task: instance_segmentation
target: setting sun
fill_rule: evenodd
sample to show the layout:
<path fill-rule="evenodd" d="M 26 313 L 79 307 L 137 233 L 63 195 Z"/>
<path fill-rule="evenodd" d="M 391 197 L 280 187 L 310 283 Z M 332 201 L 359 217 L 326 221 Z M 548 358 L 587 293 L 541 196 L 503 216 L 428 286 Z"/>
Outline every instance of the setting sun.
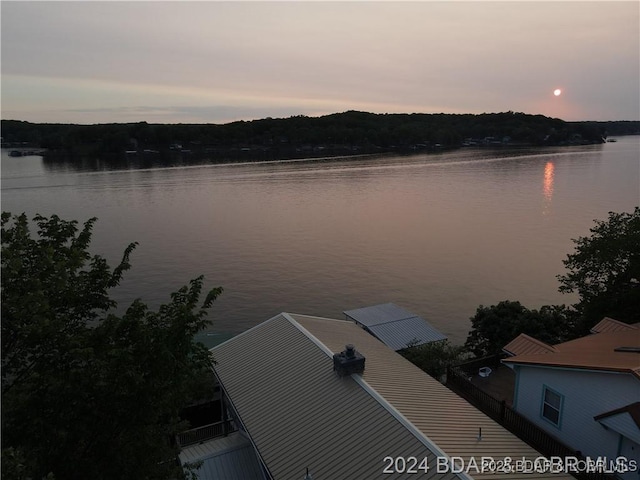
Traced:
<path fill-rule="evenodd" d="M 556 96 L 560 96 L 562 92 L 562 90 L 560 89 L 555 89 L 553 93 Z"/>

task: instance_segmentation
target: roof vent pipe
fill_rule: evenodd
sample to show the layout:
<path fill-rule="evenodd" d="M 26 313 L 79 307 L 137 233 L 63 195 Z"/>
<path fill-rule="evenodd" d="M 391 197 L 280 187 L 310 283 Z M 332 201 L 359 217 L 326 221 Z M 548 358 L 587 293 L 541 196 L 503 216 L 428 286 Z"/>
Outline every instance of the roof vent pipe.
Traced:
<path fill-rule="evenodd" d="M 347 358 L 354 358 L 355 356 L 355 348 L 353 344 L 347 344 L 345 347 L 345 353 Z"/>

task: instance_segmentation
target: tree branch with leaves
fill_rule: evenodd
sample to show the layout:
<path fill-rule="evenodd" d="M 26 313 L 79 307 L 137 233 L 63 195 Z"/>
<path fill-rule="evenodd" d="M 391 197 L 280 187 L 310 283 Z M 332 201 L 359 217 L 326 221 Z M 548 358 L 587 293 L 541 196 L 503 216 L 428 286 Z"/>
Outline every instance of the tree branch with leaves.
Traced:
<path fill-rule="evenodd" d="M 604 221 L 596 220 L 590 236 L 573 239 L 575 250 L 563 262 L 568 272 L 557 277 L 561 284 L 559 291 L 565 293 L 577 293 L 581 299 L 574 306 L 581 319 L 579 328 L 582 334 L 588 333 L 589 329 L 604 317 L 608 316 L 624 322 L 631 323 L 640 321 L 640 207 L 636 207 L 632 213 L 621 213 L 609 212 L 608 219 Z"/>
<path fill-rule="evenodd" d="M 2 463 L 2 477 L 7 478 L 19 471 L 22 478 L 42 478 L 50 474 L 64 479 L 159 478 L 178 478 L 184 473 L 174 460 L 177 450 L 170 440 L 184 425 L 178 414 L 190 400 L 212 394 L 211 354 L 203 345 L 194 342 L 194 335 L 210 324 L 207 314 L 222 288 L 209 290 L 201 304 L 204 278 L 198 277 L 171 295 L 171 301 L 154 313 L 140 300 L 135 300 L 122 317 L 112 313 L 116 305 L 108 291 L 117 285 L 130 267 L 129 258 L 137 244 L 133 243 L 126 248 L 119 264 L 112 270 L 104 258 L 89 253 L 92 229 L 96 219 L 89 219 L 80 231 L 77 222 L 36 215 L 32 224 L 24 214 L 15 216 L 2 212 Z M 30 228 L 36 225 L 37 238 L 31 238 Z"/>

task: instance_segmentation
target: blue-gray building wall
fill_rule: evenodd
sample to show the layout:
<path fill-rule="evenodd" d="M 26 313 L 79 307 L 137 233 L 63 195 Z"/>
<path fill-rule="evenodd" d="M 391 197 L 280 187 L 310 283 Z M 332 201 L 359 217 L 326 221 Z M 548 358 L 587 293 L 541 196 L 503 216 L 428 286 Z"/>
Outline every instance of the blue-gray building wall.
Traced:
<path fill-rule="evenodd" d="M 592 457 L 605 456 L 613 460 L 620 454 L 620 435 L 602 426 L 594 417 L 638 401 L 640 397 L 640 380 L 630 374 L 549 367 L 517 365 L 514 404 L 515 409 L 555 437 L 573 449 L 581 451 L 583 455 Z M 563 396 L 559 428 L 554 425 L 542 416 L 543 393 L 545 386 Z M 635 460 L 640 464 L 640 445 L 636 445 L 633 451 Z"/>

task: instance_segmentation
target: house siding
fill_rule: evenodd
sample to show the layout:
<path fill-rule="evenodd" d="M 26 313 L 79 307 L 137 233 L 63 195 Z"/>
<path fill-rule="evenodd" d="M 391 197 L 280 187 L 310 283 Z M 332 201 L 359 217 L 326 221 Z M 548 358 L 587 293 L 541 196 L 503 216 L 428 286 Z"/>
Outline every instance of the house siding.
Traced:
<path fill-rule="evenodd" d="M 622 437 L 620 441 L 619 448 L 619 455 L 628 459 L 637 458 L 640 448 L 638 444 Z M 640 468 L 638 468 L 634 471 L 630 471 L 618 476 L 623 480 L 640 480 Z"/>
<path fill-rule="evenodd" d="M 640 381 L 631 374 L 588 371 L 584 370 L 520 365 L 517 371 L 516 395 L 518 399 L 516 410 L 571 448 L 581 451 L 583 455 L 591 457 L 604 456 L 614 460 L 619 453 L 620 434 L 607 429 L 593 418 L 599 414 L 622 407 L 638 400 L 640 392 Z M 545 387 L 549 388 L 563 396 L 560 427 L 556 427 L 541 416 L 542 391 Z M 640 464 L 640 444 L 632 452 L 636 461 Z"/>

